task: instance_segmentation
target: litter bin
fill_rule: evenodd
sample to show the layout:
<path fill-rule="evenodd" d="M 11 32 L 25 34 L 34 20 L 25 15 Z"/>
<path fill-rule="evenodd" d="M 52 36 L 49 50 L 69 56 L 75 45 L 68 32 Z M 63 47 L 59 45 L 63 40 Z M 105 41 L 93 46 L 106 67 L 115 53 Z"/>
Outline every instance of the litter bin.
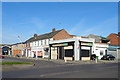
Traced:
<path fill-rule="evenodd" d="M 97 62 L 99 57 L 100 56 L 96 56 Z"/>

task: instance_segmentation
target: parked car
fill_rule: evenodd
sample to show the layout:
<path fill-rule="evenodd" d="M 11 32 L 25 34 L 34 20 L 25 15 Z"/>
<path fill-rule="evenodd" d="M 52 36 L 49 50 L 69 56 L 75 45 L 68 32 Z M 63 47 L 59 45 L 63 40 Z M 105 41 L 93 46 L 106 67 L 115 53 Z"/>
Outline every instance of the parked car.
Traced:
<path fill-rule="evenodd" d="M 92 54 L 91 56 L 91 60 L 95 60 L 96 58 L 96 54 Z"/>
<path fill-rule="evenodd" d="M 102 60 L 114 60 L 115 58 L 113 55 L 109 54 L 108 55 L 104 55 L 101 59 Z"/>
<path fill-rule="evenodd" d="M 6 58 L 2 55 L 0 55 L 0 58 Z"/>

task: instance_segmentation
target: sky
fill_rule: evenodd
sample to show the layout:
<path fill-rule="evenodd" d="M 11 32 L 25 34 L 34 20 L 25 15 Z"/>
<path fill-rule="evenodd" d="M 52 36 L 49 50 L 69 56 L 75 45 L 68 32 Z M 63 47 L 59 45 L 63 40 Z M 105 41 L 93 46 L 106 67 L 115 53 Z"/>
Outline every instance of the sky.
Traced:
<path fill-rule="evenodd" d="M 35 34 L 41 35 L 42 34 L 48 33 L 52 31 L 52 28 L 55 28 L 56 30 L 65 29 L 68 33 L 72 35 L 83 36 L 87 36 L 90 34 L 98 35 L 99 36 L 103 36 L 107 37 L 110 33 L 117 33 L 118 31 L 118 3 L 116 2 L 3 2 L 2 5 L 2 37 L 2 44 L 10 44 L 19 43 L 20 41 L 24 42 Z M 17 37 L 19 36 L 20 38 Z"/>

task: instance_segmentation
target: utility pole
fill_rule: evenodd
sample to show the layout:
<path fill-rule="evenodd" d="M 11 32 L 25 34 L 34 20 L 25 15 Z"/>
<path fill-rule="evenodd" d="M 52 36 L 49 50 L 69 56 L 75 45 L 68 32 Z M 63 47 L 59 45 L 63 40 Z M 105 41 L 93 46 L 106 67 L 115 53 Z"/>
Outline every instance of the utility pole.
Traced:
<path fill-rule="evenodd" d="M 20 38 L 20 36 L 18 36 L 18 38 L 20 42 L 21 45 L 22 42 Z M 21 53 L 22 55 L 22 51 L 23 51 L 21 48 Z M 18 45 L 18 47 L 19 47 L 19 46 Z"/>

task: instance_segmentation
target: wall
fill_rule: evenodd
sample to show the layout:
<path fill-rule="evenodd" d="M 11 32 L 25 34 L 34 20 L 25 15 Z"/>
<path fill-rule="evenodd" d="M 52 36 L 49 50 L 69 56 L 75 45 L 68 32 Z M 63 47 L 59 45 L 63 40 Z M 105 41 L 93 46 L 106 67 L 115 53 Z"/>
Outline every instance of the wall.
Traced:
<path fill-rule="evenodd" d="M 13 50 L 12 54 L 15 55 L 21 55 L 22 51 L 21 53 L 21 50 Z"/>
<path fill-rule="evenodd" d="M 71 38 L 73 38 L 64 30 L 61 31 L 54 36 L 53 37 L 54 40 L 66 39 Z"/>
<path fill-rule="evenodd" d="M 112 33 L 112 35 L 111 33 L 108 37 L 110 40 L 110 45 L 119 45 L 120 47 L 120 37 L 117 37 L 117 35 Z"/>
<path fill-rule="evenodd" d="M 118 59 L 120 59 L 120 49 L 118 49 Z"/>
<path fill-rule="evenodd" d="M 93 48 L 94 46 L 94 53 L 92 54 L 96 54 L 97 57 L 98 55 L 100 60 L 103 56 L 104 54 L 105 56 L 105 50 L 107 50 L 108 46 L 107 44 L 95 43 L 94 44 Z M 100 51 L 103 51 L 103 55 L 100 55 Z"/>
<path fill-rule="evenodd" d="M 26 44 L 15 44 L 17 45 L 12 45 L 12 55 L 17 55 L 17 54 L 21 55 L 22 53 L 23 48 L 27 47 L 26 46 Z"/>
<path fill-rule="evenodd" d="M 30 43 L 30 47 L 33 49 L 31 49 L 31 53 L 33 56 L 33 51 L 42 51 L 42 57 L 44 58 L 48 58 L 48 55 L 45 55 L 44 47 L 45 48 L 49 48 L 49 41 L 52 41 L 54 39 L 52 38 L 48 39 L 46 39 L 34 41 Z M 48 52 L 49 54 L 49 51 Z"/>
<path fill-rule="evenodd" d="M 57 47 L 53 48 L 52 46 L 51 48 L 51 59 L 57 59 Z"/>

